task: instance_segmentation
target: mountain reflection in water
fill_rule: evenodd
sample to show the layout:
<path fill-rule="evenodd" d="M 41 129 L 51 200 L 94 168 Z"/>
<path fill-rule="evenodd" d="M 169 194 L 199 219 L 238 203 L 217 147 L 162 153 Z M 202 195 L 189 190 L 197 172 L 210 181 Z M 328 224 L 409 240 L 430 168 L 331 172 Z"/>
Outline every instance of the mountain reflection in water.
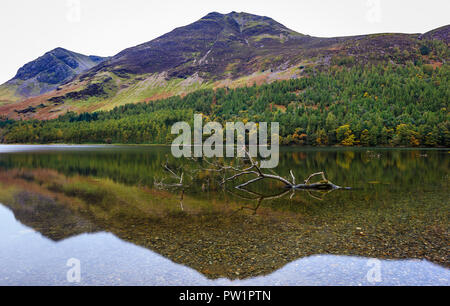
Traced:
<path fill-rule="evenodd" d="M 0 242 L 1 284 L 65 284 L 66 260 L 73 257 L 82 260 L 83 284 L 146 284 L 150 285 L 193 284 L 299 284 L 371 284 L 366 280 L 368 258 L 382 259 L 383 284 L 435 284 L 448 285 L 448 155 L 446 151 L 386 150 L 311 150 L 285 149 L 277 173 L 287 176 L 293 168 L 300 179 L 314 172 L 325 170 L 329 178 L 339 185 L 355 187 L 353 191 L 340 191 L 325 195 L 322 201 L 304 192 L 266 200 L 244 198 L 244 194 L 233 194 L 212 186 L 203 193 L 200 185 L 186 193 L 181 203 L 179 193 L 153 189 L 153 180 L 163 174 L 162 166 L 168 152 L 167 148 L 126 147 L 46 147 L 34 150 L 27 147 L 0 155 L 0 200 L 4 205 L 1 209 Z M 254 191 L 267 194 L 268 187 L 275 192 L 278 188 L 272 183 L 256 184 Z"/>

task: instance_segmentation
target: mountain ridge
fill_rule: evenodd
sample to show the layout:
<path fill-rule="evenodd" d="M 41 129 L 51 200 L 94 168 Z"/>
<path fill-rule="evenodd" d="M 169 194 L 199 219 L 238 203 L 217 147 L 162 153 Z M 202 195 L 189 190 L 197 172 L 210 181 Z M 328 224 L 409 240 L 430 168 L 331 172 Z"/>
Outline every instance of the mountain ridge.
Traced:
<path fill-rule="evenodd" d="M 175 68 L 190 62 L 197 66 L 210 65 L 215 52 L 232 51 L 230 45 L 237 44 L 250 46 L 248 38 L 266 34 L 268 38 L 274 38 L 269 36 L 293 34 L 301 35 L 287 28 L 270 18 L 244 13 L 233 13 L 227 14 L 211 13 L 189 25 L 177 28 L 151 41 L 123 50 L 102 65 L 98 66 L 94 71 L 120 66 L 122 71 L 132 73 L 152 73 Z M 256 38 L 263 40 L 265 36 Z"/>

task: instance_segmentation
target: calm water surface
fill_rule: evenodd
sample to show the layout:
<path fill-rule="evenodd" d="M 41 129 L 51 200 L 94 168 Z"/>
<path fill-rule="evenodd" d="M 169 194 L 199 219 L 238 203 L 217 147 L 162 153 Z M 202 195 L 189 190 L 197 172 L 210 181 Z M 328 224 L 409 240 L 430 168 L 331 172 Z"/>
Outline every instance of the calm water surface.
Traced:
<path fill-rule="evenodd" d="M 166 161 L 175 168 L 187 164 L 187 160 L 175 160 L 170 157 L 170 149 L 165 147 L 123 146 L 0 146 L 0 285 L 74 285 L 67 281 L 68 260 L 73 257 L 81 262 L 81 285 L 450 285 L 450 275 L 448 255 L 449 233 L 449 150 L 324 149 L 286 148 L 281 151 L 280 164 L 275 172 L 288 178 L 292 168 L 299 183 L 314 172 L 325 171 L 329 179 L 340 186 L 352 186 L 352 191 L 316 192 L 287 192 L 274 182 L 263 182 L 251 187 L 250 192 L 236 191 L 231 183 L 223 188 L 207 173 L 200 173 L 201 180 L 192 180 L 183 195 L 177 189 L 163 190 L 155 188 L 155 183 L 171 177 L 163 168 Z M 380 272 L 376 283 L 372 277 L 374 269 Z"/>

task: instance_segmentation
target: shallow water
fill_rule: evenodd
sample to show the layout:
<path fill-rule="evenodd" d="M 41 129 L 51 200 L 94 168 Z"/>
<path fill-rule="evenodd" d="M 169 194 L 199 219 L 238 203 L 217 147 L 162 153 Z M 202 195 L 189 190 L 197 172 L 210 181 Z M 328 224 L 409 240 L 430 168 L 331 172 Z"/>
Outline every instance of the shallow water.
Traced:
<path fill-rule="evenodd" d="M 238 192 L 230 185 L 224 190 L 211 179 L 208 184 L 195 181 L 182 197 L 179 190 L 158 190 L 153 185 L 168 176 L 162 166 L 169 157 L 169 164 L 180 165 L 188 161 L 171 160 L 169 148 L 135 146 L 0 146 L 0 281 L 0 285 L 310 285 L 449 285 L 448 236 L 449 199 L 448 150 L 330 149 L 286 148 L 282 150 L 279 167 L 274 171 L 288 178 L 291 168 L 299 182 L 314 172 L 325 171 L 328 179 L 339 185 L 353 187 L 352 191 L 316 192 L 291 192 L 274 199 L 269 197 L 286 191 L 274 182 L 259 183 L 251 188 L 252 193 Z M 80 261 L 81 283 L 67 282 L 67 261 L 72 258 Z"/>

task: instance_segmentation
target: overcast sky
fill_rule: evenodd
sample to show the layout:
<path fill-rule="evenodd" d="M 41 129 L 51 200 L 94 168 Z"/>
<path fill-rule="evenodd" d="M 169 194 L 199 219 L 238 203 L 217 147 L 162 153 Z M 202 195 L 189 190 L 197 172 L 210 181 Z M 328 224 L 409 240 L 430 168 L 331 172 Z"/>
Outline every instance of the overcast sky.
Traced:
<path fill-rule="evenodd" d="M 18 68 L 57 46 L 88 55 L 111 56 L 126 48 L 151 40 L 178 27 L 194 22 L 212 11 L 227 13 L 232 11 L 252 13 L 271 17 L 291 29 L 301 33 L 325 37 L 386 32 L 422 33 L 449 23 L 450 0 L 271 0 L 190 0 L 166 0 L 162 1 L 150 0 L 0 0 L 0 23 L 2 42 L 0 49 L 0 84 L 14 77 Z"/>

